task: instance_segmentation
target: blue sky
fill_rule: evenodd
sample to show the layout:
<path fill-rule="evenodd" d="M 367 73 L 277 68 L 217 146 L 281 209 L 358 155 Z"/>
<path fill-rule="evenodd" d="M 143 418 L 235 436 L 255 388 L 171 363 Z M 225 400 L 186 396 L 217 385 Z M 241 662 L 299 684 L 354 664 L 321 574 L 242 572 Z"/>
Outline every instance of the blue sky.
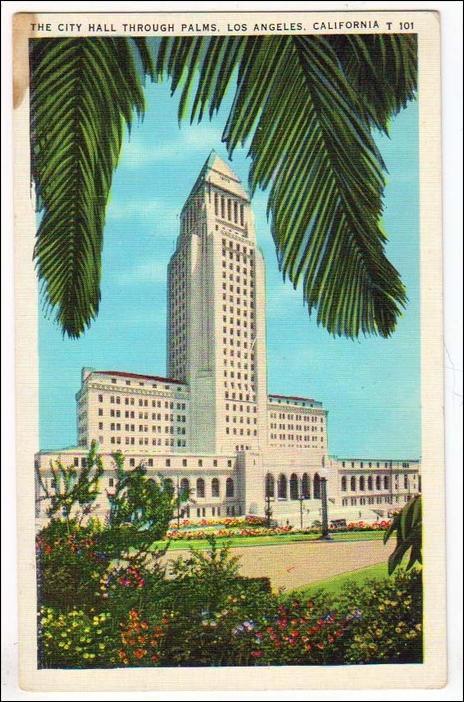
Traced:
<path fill-rule="evenodd" d="M 179 211 L 212 147 L 225 159 L 227 155 L 220 141 L 228 104 L 212 122 L 177 127 L 177 97 L 170 98 L 166 85 L 147 85 L 147 112 L 142 125 L 134 128 L 124 147 L 114 179 L 107 215 L 103 259 L 102 301 L 99 316 L 80 340 L 67 340 L 52 320 L 39 319 L 40 386 L 40 448 L 58 448 L 75 444 L 76 438 L 74 396 L 79 387 L 81 366 L 165 375 L 166 369 L 166 269 L 178 233 Z M 308 315 L 300 293 L 284 282 L 277 266 L 275 252 L 265 211 L 267 193 L 257 193 L 253 200 L 258 240 L 266 259 L 268 379 L 268 392 L 309 396 L 322 401 L 329 411 L 329 451 L 337 456 L 411 458 L 420 456 L 420 406 L 418 120 L 417 103 L 411 103 L 392 123 L 390 138 L 380 135 L 377 140 L 389 170 L 383 224 L 388 236 L 387 255 L 400 272 L 407 287 L 409 304 L 390 340 L 370 337 L 354 341 L 332 337 Z M 231 166 L 246 184 L 249 163 L 245 150 L 235 152 Z"/>

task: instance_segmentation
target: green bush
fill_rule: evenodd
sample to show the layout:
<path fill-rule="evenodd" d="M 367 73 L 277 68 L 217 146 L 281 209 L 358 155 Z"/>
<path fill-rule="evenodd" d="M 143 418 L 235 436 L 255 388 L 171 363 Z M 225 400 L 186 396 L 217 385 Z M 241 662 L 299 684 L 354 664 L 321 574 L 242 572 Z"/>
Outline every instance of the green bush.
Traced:
<path fill-rule="evenodd" d="M 338 598 L 337 608 L 344 617 L 351 617 L 353 622 L 344 656 L 345 663 L 422 663 L 422 575 L 420 570 L 403 571 L 399 570 L 396 575 L 379 581 L 373 580 L 360 585 L 353 583 L 347 584 Z"/>

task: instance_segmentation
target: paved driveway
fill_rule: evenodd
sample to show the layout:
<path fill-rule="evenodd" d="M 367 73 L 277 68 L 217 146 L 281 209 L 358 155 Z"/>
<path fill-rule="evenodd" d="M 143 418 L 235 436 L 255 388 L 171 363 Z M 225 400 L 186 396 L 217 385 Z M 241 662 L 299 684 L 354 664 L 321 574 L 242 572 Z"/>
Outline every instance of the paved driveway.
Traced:
<path fill-rule="evenodd" d="M 335 542 L 305 542 L 272 546 L 240 547 L 232 549 L 233 555 L 241 558 L 241 574 L 248 577 L 269 576 L 274 590 L 283 587 L 289 590 L 346 572 L 385 562 L 394 547 L 393 541 L 385 546 L 382 541 L 371 541 Z M 170 559 L 188 555 L 188 551 L 179 550 L 167 555 Z"/>

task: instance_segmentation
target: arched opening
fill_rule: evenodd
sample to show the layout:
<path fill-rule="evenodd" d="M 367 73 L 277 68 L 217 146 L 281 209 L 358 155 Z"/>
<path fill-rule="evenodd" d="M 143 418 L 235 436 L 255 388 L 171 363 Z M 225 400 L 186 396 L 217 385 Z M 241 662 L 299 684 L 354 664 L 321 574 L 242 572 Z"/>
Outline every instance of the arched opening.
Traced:
<path fill-rule="evenodd" d="M 364 476 L 361 476 L 359 480 L 359 490 L 361 491 L 365 491 L 365 480 Z"/>
<path fill-rule="evenodd" d="M 233 497 L 234 495 L 234 483 L 232 478 L 227 478 L 226 483 L 226 497 Z"/>
<path fill-rule="evenodd" d="M 290 478 L 290 499 L 293 500 L 297 500 L 299 495 L 298 486 L 298 479 L 297 475 L 293 473 Z"/>
<path fill-rule="evenodd" d="M 350 483 L 350 487 L 351 491 L 356 491 L 356 477 L 352 475 Z"/>
<path fill-rule="evenodd" d="M 198 478 L 196 482 L 196 491 L 197 497 L 204 498 L 205 496 L 205 482 L 203 478 Z"/>
<path fill-rule="evenodd" d="M 265 496 L 268 497 L 275 497 L 275 482 L 274 477 L 272 474 L 268 473 L 266 476 L 265 483 Z"/>
<path fill-rule="evenodd" d="M 301 484 L 302 495 L 304 498 L 309 499 L 310 497 L 310 481 L 309 477 L 307 473 L 304 473 L 302 477 L 302 486 Z"/>
<path fill-rule="evenodd" d="M 347 481 L 346 476 L 343 476 L 341 479 L 341 489 L 342 491 L 346 491 L 347 489 Z"/>
<path fill-rule="evenodd" d="M 314 499 L 321 499 L 321 481 L 320 477 L 318 473 L 316 473 L 313 480 L 313 493 Z"/>
<path fill-rule="evenodd" d="M 373 490 L 373 480 L 372 476 L 369 476 L 368 479 L 368 490 Z"/>
<path fill-rule="evenodd" d="M 182 478 L 180 482 L 180 490 L 184 498 L 187 499 L 189 495 L 190 489 L 190 484 L 188 479 L 186 478 Z"/>
<path fill-rule="evenodd" d="M 220 486 L 219 479 L 217 478 L 213 478 L 211 484 L 211 491 L 212 497 L 219 497 L 220 493 Z"/>
<path fill-rule="evenodd" d="M 172 479 L 168 478 L 165 478 L 164 481 L 164 486 L 166 491 L 171 495 L 174 493 L 174 488 Z"/>
<path fill-rule="evenodd" d="M 389 489 L 389 481 L 388 476 L 384 476 L 383 482 L 384 486 L 384 489 L 387 490 Z"/>
<path fill-rule="evenodd" d="M 278 499 L 287 499 L 287 480 L 286 475 L 282 474 L 279 476 L 278 483 Z"/>
<path fill-rule="evenodd" d="M 380 476 L 376 476 L 376 490 L 380 490 L 381 488 L 381 480 Z"/>

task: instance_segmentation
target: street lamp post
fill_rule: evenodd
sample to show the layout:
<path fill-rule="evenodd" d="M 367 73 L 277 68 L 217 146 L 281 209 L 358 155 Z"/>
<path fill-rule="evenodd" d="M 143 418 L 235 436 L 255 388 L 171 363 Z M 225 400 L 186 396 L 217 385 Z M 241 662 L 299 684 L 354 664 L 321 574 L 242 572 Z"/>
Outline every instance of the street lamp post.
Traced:
<path fill-rule="evenodd" d="M 304 494 L 303 489 L 303 480 L 304 479 L 300 478 L 299 487 L 300 487 L 299 491 L 298 498 L 300 505 L 300 529 L 303 530 L 303 504 L 304 500 L 308 499 L 306 495 Z"/>
<path fill-rule="evenodd" d="M 333 541 L 332 537 L 329 531 L 328 516 L 328 502 L 327 485 L 329 472 L 324 466 L 320 472 L 320 478 L 321 482 L 320 485 L 321 491 L 322 513 L 322 531 L 320 539 L 321 540 Z"/>
<path fill-rule="evenodd" d="M 271 506 L 271 496 L 267 493 L 266 498 L 265 514 L 267 521 L 267 527 L 270 528 L 271 524 L 272 509 Z"/>
<path fill-rule="evenodd" d="M 272 512 L 271 503 L 272 499 L 271 494 L 271 480 L 267 476 L 265 484 L 265 514 L 267 522 L 267 527 L 270 528 L 271 524 L 271 520 Z"/>

